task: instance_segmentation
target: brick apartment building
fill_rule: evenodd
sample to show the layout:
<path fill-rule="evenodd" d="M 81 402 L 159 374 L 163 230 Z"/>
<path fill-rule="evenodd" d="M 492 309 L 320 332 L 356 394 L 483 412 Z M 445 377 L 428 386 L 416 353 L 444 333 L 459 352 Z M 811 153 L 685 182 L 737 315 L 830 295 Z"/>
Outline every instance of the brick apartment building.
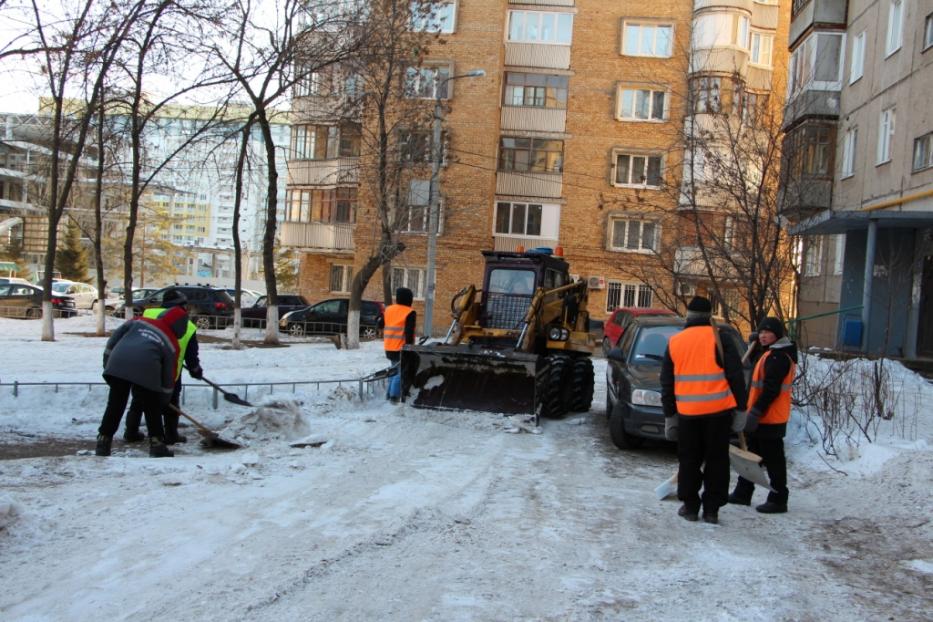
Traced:
<path fill-rule="evenodd" d="M 617 306 L 658 306 L 653 291 L 706 292 L 702 275 L 658 264 L 662 257 L 689 257 L 695 243 L 677 235 L 678 193 L 684 165 L 683 138 L 685 123 L 703 124 L 702 116 L 740 107 L 739 98 L 782 104 L 786 50 L 773 42 L 786 40 L 790 3 L 771 0 L 680 1 L 664 0 L 650 4 L 596 0 L 464 0 L 439 3 L 437 18 L 444 45 L 434 46 L 422 68 L 410 74 L 428 87 L 412 90 L 433 105 L 435 95 L 444 99 L 445 162 L 440 172 L 440 230 L 437 238 L 435 334 L 446 330 L 448 301 L 464 284 L 481 284 L 483 250 L 561 246 L 573 273 L 589 280 L 591 316 L 602 319 Z M 359 130 L 337 125 L 327 113 L 327 100 L 311 82 L 295 92 L 285 220 L 281 226 L 281 243 L 301 251 L 300 291 L 311 300 L 347 296 L 353 270 L 359 268 L 379 236 L 358 174 Z M 425 290 L 428 178 L 412 180 L 410 196 L 414 217 L 399 237 L 407 248 L 393 263 L 392 284 L 413 288 L 420 319 Z M 377 273 L 365 291 L 365 299 L 382 299 L 382 280 Z M 483 77 L 459 77 L 475 68 L 486 71 Z"/>

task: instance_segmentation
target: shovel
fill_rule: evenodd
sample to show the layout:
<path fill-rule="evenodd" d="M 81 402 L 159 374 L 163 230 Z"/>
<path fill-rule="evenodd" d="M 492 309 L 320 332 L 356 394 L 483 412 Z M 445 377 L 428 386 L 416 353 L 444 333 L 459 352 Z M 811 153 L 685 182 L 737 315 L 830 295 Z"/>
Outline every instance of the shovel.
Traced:
<path fill-rule="evenodd" d="M 236 394 L 225 390 L 219 385 L 202 376 L 201 380 L 221 393 L 226 401 L 242 406 L 253 407 L 253 405 L 247 401 L 241 398 Z"/>
<path fill-rule="evenodd" d="M 201 445 L 208 449 L 238 449 L 242 447 L 241 445 L 221 438 L 218 434 L 212 431 L 186 413 L 182 411 L 174 405 L 170 404 L 170 408 L 180 415 L 189 420 L 195 427 L 202 438 Z"/>
<path fill-rule="evenodd" d="M 769 478 L 765 469 L 762 463 L 762 458 L 756 454 L 748 451 L 744 432 L 739 432 L 739 439 L 741 447 L 729 446 L 730 464 L 737 474 L 746 479 L 773 492 L 776 492 L 771 488 Z"/>

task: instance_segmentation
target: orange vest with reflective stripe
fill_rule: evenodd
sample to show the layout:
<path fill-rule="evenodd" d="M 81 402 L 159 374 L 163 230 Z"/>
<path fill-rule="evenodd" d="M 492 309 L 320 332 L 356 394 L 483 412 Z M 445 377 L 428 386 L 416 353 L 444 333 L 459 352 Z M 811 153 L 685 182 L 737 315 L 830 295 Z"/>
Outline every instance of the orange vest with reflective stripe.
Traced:
<path fill-rule="evenodd" d="M 405 343 L 405 337 L 404 333 L 406 317 L 414 310 L 410 307 L 397 304 L 393 304 L 386 308 L 384 314 L 384 347 L 385 351 L 401 351 Z"/>
<path fill-rule="evenodd" d="M 790 419 L 792 384 L 796 371 L 796 366 L 791 360 L 791 365 L 787 375 L 783 378 L 779 395 L 772 401 L 767 410 L 760 419 L 760 424 L 780 424 L 785 423 Z M 769 349 L 759 360 L 754 369 L 752 377 L 748 403 L 750 408 L 754 405 L 764 389 L 764 363 L 773 352 Z"/>
<path fill-rule="evenodd" d="M 682 415 L 704 415 L 734 409 L 737 405 L 726 378 L 724 370 L 717 363 L 715 358 L 716 346 L 712 326 L 692 326 L 671 337 L 669 344 L 669 352 L 674 365 L 674 389 L 677 412 Z"/>

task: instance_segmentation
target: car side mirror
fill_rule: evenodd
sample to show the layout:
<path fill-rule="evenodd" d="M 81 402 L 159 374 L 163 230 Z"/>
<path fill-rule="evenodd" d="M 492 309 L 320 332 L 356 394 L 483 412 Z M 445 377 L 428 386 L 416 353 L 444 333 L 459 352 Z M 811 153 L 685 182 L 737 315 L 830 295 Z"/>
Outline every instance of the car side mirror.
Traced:
<path fill-rule="evenodd" d="M 620 363 L 624 363 L 624 356 L 621 348 L 615 347 L 617 348 L 613 348 L 608 352 L 607 357 L 609 359 Z"/>

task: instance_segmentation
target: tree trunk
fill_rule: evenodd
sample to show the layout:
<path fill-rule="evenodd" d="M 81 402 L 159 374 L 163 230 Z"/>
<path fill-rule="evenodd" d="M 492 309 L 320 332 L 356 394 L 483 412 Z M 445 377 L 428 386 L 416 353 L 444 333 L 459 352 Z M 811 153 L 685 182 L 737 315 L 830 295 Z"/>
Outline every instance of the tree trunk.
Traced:
<path fill-rule="evenodd" d="M 105 162 L 104 137 L 104 108 L 102 97 L 98 116 L 97 139 L 98 156 L 97 161 L 97 177 L 95 181 L 94 219 L 93 243 L 96 278 L 98 290 L 98 297 L 96 331 L 96 336 L 104 336 L 106 332 L 106 310 L 107 284 L 105 280 L 102 253 L 102 211 L 103 179 Z"/>
<path fill-rule="evenodd" d="M 266 220 L 263 241 L 263 262 L 268 304 L 267 311 L 267 320 L 264 340 L 265 344 L 279 344 L 277 296 L 274 254 L 277 212 L 277 182 L 278 176 L 276 162 L 275 150 L 269 122 L 264 109 L 259 107 L 256 112 L 256 117 L 263 135 L 266 156 L 268 180 L 267 191 L 267 205 Z"/>
<path fill-rule="evenodd" d="M 248 142 L 252 125 L 251 118 L 244 126 L 241 137 L 241 142 L 235 172 L 234 205 L 232 230 L 234 249 L 234 279 L 235 295 L 234 332 L 232 345 L 234 349 L 242 349 L 241 337 L 242 317 L 241 309 L 242 297 L 241 291 L 242 279 L 242 252 L 239 231 L 240 213 L 242 198 L 243 174 L 248 147 Z"/>

